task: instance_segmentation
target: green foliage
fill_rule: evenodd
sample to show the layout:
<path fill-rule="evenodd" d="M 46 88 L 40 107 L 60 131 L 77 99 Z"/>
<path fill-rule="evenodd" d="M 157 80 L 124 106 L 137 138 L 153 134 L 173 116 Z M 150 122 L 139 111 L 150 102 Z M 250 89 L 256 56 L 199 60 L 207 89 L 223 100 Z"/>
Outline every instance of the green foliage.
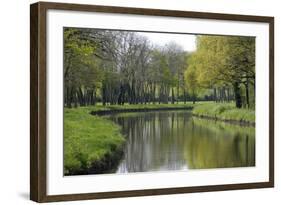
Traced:
<path fill-rule="evenodd" d="M 186 62 L 185 62 L 186 53 L 180 46 L 172 42 L 165 46 L 161 47 L 151 44 L 147 37 L 136 32 L 116 31 L 75 28 L 64 28 L 64 63 L 65 107 L 93 105 L 97 102 L 102 102 L 104 105 L 109 104 L 115 104 L 153 102 L 159 102 L 166 103 L 169 101 L 175 102 L 183 99 L 186 101 L 187 94 L 185 91 L 183 74 Z"/>
<path fill-rule="evenodd" d="M 65 97 L 65 101 L 68 105 L 68 107 L 71 107 L 70 101 L 74 99 L 76 101 L 76 93 L 80 92 L 80 98 L 82 98 L 85 93 L 89 92 L 93 92 L 99 87 L 103 76 L 101 71 L 98 67 L 98 61 L 95 57 L 98 48 L 98 44 L 91 42 L 85 38 L 81 35 L 81 30 L 73 28 L 65 28 L 64 31 L 64 77 Z"/>
<path fill-rule="evenodd" d="M 194 101 L 197 95 L 197 93 L 199 89 L 198 78 L 198 74 L 196 70 L 196 67 L 195 66 L 191 66 L 186 70 L 185 74 L 186 86 L 188 90 L 191 92 L 194 99 Z"/>
<path fill-rule="evenodd" d="M 240 108 L 242 104 L 246 104 L 247 107 L 254 107 L 255 102 L 251 99 L 255 98 L 251 93 L 254 87 L 255 81 L 255 38 L 251 37 L 227 36 L 211 36 L 205 35 L 197 37 L 197 50 L 191 54 L 191 56 L 188 61 L 188 65 L 185 74 L 188 89 L 193 92 L 193 91 L 201 89 L 214 89 L 213 100 L 229 100 L 229 98 L 233 98 L 237 101 L 236 106 Z M 243 97 L 241 97 L 240 84 L 243 84 L 247 92 Z M 224 93 L 231 88 L 233 88 L 233 95 L 231 96 L 229 90 L 228 93 L 228 97 Z M 217 96 L 216 89 L 224 94 Z M 244 102 L 240 102 L 242 98 Z"/>

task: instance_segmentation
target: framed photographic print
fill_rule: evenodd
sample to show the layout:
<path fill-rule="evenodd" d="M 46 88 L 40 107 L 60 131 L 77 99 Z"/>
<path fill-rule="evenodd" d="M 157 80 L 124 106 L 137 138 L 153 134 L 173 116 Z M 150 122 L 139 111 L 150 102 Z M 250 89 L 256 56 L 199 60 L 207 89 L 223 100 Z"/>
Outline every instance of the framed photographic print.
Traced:
<path fill-rule="evenodd" d="M 274 17 L 133 8 L 40 2 L 31 5 L 30 33 L 31 91 L 30 186 L 31 200 L 43 202 L 184 193 L 274 187 Z"/>

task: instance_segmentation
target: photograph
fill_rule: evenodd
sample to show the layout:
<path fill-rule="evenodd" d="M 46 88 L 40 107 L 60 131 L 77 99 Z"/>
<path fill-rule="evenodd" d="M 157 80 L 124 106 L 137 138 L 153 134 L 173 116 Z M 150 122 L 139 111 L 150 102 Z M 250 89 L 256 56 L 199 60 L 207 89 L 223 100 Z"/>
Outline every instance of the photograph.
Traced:
<path fill-rule="evenodd" d="M 39 2 L 31 5 L 30 10 L 30 165 L 30 199 L 37 202 L 48 202 L 159 195 L 264 188 L 274 187 L 274 17 L 247 14 L 206 12 L 181 10 L 174 10 L 65 3 Z"/>
<path fill-rule="evenodd" d="M 181 171 L 185 172 L 209 169 L 227 169 L 232 168 L 255 167 L 256 163 L 255 120 L 256 94 L 256 71 L 255 67 L 256 57 L 256 36 L 220 35 L 193 33 L 180 33 L 151 31 L 102 29 L 98 28 L 63 27 L 63 167 L 63 176 L 82 175 L 111 174 L 128 174 L 148 172 L 168 172 Z"/>

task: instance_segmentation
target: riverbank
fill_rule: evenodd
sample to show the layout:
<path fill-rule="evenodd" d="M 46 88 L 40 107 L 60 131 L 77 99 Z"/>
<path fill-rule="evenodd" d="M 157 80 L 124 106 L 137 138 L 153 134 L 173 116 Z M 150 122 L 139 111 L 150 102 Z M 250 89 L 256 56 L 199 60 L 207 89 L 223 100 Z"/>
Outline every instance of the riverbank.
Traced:
<path fill-rule="evenodd" d="M 123 147 L 125 140 L 124 136 L 121 133 L 119 126 L 111 121 L 101 117 L 90 115 L 91 107 L 79 107 L 81 108 L 64 109 L 64 174 L 69 175 L 103 173 L 107 170 L 114 169 L 117 164 L 122 157 L 123 151 Z"/>
<path fill-rule="evenodd" d="M 251 109 L 240 109 L 236 108 L 234 104 L 228 103 L 204 103 L 206 104 L 202 104 L 199 106 L 195 106 L 193 110 L 192 109 L 192 114 L 199 117 L 204 118 L 221 121 L 228 122 L 230 123 L 244 125 L 255 126 L 255 110 Z"/>
<path fill-rule="evenodd" d="M 91 110 L 91 114 L 96 115 L 105 115 L 124 112 L 147 112 L 151 111 L 172 110 L 192 110 L 192 114 L 195 116 L 212 120 L 222 121 L 234 124 L 248 125 L 253 126 L 255 125 L 255 110 L 251 109 L 240 109 L 236 108 L 234 103 L 225 103 L 203 102 L 197 102 L 195 105 L 189 102 L 185 104 L 181 103 L 177 104 L 148 104 L 128 105 L 130 104 L 123 105 L 97 106 L 93 106 Z"/>
<path fill-rule="evenodd" d="M 147 112 L 152 111 L 171 110 L 191 110 L 196 106 L 191 103 L 190 103 L 182 104 L 184 103 L 180 103 L 178 104 L 142 104 L 132 105 L 128 104 L 124 105 L 119 105 L 99 106 L 93 106 L 92 109 L 91 114 L 96 115 L 105 115 L 118 113 L 125 112 Z M 198 105 L 200 104 L 202 103 L 198 103 Z"/>

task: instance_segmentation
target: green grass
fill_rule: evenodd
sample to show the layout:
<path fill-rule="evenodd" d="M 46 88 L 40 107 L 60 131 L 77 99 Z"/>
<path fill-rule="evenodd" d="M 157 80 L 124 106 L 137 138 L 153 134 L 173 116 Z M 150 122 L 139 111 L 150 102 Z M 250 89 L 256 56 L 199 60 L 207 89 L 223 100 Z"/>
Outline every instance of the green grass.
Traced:
<path fill-rule="evenodd" d="M 107 156 L 114 155 L 116 150 L 121 149 L 123 144 L 125 140 L 120 131 L 120 127 L 111 121 L 106 119 L 102 117 L 94 116 L 88 113 L 92 110 L 89 108 L 83 108 L 69 109 L 65 108 L 64 111 L 64 174 L 70 174 L 80 170 L 89 168 L 93 163 L 98 162 L 102 160 Z"/>
<path fill-rule="evenodd" d="M 104 106 L 100 104 L 94 106 L 90 106 L 86 108 L 91 110 L 95 112 L 107 110 L 119 110 L 136 109 L 140 109 L 138 110 L 145 109 L 152 109 L 171 108 L 192 108 L 196 105 L 206 103 L 204 102 L 196 103 L 195 105 L 190 102 L 188 102 L 185 104 L 182 102 L 178 102 L 180 103 L 170 104 L 172 103 L 166 104 L 157 104 L 159 103 L 153 104 L 134 104 L 116 105 L 108 105 Z"/>
<path fill-rule="evenodd" d="M 251 109 L 237 109 L 233 103 L 205 103 L 195 107 L 192 111 L 193 114 L 198 116 L 205 117 L 215 118 L 221 120 L 230 120 L 244 122 L 255 123 L 255 110 Z"/>

